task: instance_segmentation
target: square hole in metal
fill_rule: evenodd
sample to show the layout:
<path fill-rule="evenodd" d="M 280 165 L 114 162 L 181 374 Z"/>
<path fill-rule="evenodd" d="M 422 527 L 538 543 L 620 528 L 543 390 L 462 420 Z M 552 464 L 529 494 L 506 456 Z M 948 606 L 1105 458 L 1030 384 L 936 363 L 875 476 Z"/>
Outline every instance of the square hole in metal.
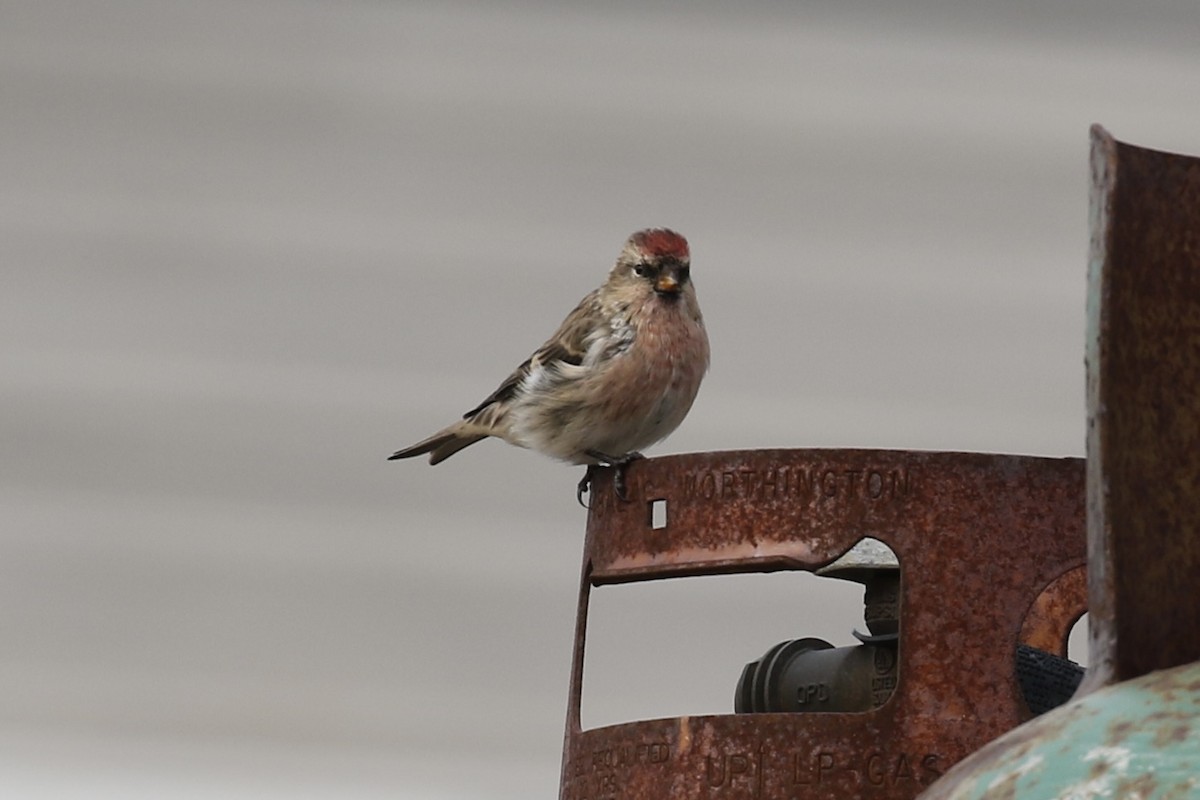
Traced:
<path fill-rule="evenodd" d="M 665 528 L 667 524 L 667 503 L 665 499 L 650 500 L 650 519 L 652 529 L 656 530 Z"/>

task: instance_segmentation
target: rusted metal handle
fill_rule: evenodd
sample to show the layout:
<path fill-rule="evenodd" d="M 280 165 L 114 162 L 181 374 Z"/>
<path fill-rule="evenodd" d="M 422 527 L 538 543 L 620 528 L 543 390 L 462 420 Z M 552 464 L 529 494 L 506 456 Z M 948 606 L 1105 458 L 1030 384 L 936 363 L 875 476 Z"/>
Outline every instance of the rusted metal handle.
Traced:
<path fill-rule="evenodd" d="M 1088 516 L 1090 559 L 1090 671 L 1081 692 L 1200 659 L 1200 449 L 1200 158 L 1165 153 L 1118 142 L 1099 126 L 1092 127 L 1091 240 L 1088 295 Z"/>

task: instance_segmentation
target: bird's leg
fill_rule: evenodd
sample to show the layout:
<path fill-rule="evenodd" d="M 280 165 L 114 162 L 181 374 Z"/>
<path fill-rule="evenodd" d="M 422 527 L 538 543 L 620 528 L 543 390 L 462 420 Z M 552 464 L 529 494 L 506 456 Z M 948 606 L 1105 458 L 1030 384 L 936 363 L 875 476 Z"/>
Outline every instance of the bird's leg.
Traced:
<path fill-rule="evenodd" d="M 625 479 L 625 473 L 629 464 L 645 457 L 639 452 L 632 452 L 623 456 L 619 459 L 610 463 L 615 469 L 613 481 L 614 492 L 619 499 L 624 502 L 628 502 Z"/>
<path fill-rule="evenodd" d="M 645 458 L 640 452 L 631 452 L 619 457 L 611 456 L 595 450 L 586 450 L 586 455 L 610 466 L 615 469 L 613 481 L 614 492 L 618 498 L 624 502 L 628 502 L 625 479 L 625 471 L 631 462 Z M 590 474 L 584 479 L 590 481 Z"/>

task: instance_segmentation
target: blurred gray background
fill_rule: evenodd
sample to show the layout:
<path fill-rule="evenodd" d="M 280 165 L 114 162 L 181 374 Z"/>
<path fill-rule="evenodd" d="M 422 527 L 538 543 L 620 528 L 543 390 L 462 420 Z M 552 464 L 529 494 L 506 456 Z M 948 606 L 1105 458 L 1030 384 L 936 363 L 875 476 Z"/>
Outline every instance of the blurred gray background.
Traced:
<path fill-rule="evenodd" d="M 863 446 L 1081 455 L 1084 447 L 1083 350 L 1088 124 L 1101 121 L 1122 140 L 1200 153 L 1200 12 L 1194 2 L 876 3 L 609 4 L 356 2 L 38 2 L 0 2 L 0 394 L 0 793 L 7 797 L 540 798 L 556 792 L 584 514 L 573 498 L 580 471 L 489 441 L 436 468 L 384 457 L 445 424 L 489 393 L 604 275 L 627 234 L 646 225 L 671 225 L 688 236 L 713 347 L 712 370 L 689 419 L 656 453 L 769 446 Z M 781 639 L 816 634 L 847 643 L 862 592 L 803 574 L 608 588 L 596 592 L 584 723 L 726 709 L 741 665 Z"/>

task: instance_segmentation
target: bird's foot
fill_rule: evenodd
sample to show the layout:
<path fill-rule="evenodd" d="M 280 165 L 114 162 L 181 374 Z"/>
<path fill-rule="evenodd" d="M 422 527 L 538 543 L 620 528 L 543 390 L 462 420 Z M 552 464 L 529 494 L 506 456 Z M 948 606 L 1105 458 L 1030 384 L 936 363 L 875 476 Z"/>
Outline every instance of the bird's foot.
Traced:
<path fill-rule="evenodd" d="M 584 475 L 577 485 L 577 503 L 586 509 L 590 509 L 590 505 L 584 502 L 583 497 L 584 493 L 590 493 L 593 466 L 588 464 Z"/>
<path fill-rule="evenodd" d="M 626 469 L 630 463 L 646 457 L 639 452 L 631 452 L 619 457 L 611 456 L 595 450 L 587 450 L 586 455 L 614 468 L 613 486 L 615 495 L 623 502 L 628 502 L 627 489 L 625 478 Z M 580 485 L 580 489 L 577 493 L 577 499 L 581 498 L 582 491 L 590 485 L 590 466 L 589 471 Z"/>
<path fill-rule="evenodd" d="M 628 502 L 625 478 L 626 470 L 630 463 L 645 458 L 640 452 L 631 452 L 612 464 L 615 469 L 613 483 L 615 495 L 623 502 Z"/>

